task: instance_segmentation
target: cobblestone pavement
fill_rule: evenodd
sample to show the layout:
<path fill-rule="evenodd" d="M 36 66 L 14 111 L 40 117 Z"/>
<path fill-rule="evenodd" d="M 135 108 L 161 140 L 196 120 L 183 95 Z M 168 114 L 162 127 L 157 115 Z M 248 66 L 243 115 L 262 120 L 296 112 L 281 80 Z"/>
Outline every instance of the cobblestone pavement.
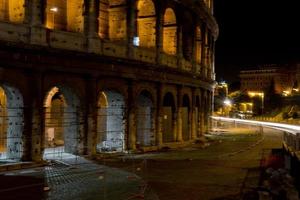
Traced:
<path fill-rule="evenodd" d="M 44 190 L 42 199 L 53 200 L 91 200 L 95 199 L 112 200 L 116 200 L 137 199 L 145 194 L 145 199 L 154 200 L 158 199 L 156 195 L 150 190 L 145 189 L 145 186 L 143 180 L 134 174 L 117 169 L 96 164 L 83 158 L 78 157 L 73 159 L 61 160 L 64 162 L 51 162 L 47 167 L 10 172 L 5 174 L 5 178 L 23 176 L 42 179 L 44 183 L 37 183 L 27 186 L 30 187 L 38 187 L 42 186 Z M 26 192 L 24 191 L 20 191 L 17 186 L 15 191 L 11 188 L 10 193 L 6 193 L 7 199 L 14 199 L 14 196 L 17 192 L 16 199 L 20 199 L 20 192 Z M 1 188 L 0 190 L 0 196 L 1 194 Z"/>

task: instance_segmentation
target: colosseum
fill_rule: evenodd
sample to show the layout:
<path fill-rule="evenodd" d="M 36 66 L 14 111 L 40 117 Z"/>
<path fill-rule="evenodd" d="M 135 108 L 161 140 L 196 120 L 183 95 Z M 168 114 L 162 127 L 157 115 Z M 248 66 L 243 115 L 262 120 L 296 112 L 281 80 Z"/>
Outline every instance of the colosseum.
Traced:
<path fill-rule="evenodd" d="M 41 161 L 55 152 L 60 152 L 79 155 L 93 155 L 106 152 L 144 152 L 187 145 L 201 139 L 210 126 L 209 118 L 212 108 L 214 82 L 214 54 L 215 42 L 218 35 L 218 27 L 213 15 L 213 0 L 39 0 L 0 0 L 0 7 L 0 136 L 0 159 L 20 161 Z"/>

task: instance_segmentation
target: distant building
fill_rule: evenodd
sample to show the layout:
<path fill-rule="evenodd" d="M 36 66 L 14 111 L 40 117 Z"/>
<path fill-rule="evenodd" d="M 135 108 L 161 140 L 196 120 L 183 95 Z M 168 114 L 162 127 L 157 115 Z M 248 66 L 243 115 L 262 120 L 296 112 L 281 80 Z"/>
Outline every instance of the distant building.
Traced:
<path fill-rule="evenodd" d="M 278 94 L 289 95 L 293 90 L 299 90 L 297 84 L 300 80 L 300 65 L 263 65 L 251 70 L 245 70 L 241 71 L 239 76 L 241 81 L 241 91 L 248 92 L 260 92 L 268 90 L 271 86 L 273 81 L 275 92 Z"/>
<path fill-rule="evenodd" d="M 223 81 L 224 82 L 217 83 L 215 87 L 214 94 L 215 96 L 219 96 L 226 97 L 228 96 L 228 85 L 227 83 Z"/>

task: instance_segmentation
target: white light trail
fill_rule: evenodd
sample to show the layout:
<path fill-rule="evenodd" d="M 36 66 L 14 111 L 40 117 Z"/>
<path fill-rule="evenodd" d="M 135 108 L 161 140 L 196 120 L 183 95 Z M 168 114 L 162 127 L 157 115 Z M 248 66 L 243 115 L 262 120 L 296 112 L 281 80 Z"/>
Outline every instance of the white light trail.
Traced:
<path fill-rule="evenodd" d="M 221 117 L 217 117 L 213 116 L 212 119 L 221 121 L 230 122 L 234 122 L 244 124 L 248 124 L 252 125 L 261 126 L 267 127 L 279 130 L 284 131 L 291 133 L 295 135 L 298 133 L 300 133 L 300 126 L 295 125 L 291 125 L 279 123 L 269 122 L 256 121 L 252 120 L 247 120 L 232 118 Z"/>

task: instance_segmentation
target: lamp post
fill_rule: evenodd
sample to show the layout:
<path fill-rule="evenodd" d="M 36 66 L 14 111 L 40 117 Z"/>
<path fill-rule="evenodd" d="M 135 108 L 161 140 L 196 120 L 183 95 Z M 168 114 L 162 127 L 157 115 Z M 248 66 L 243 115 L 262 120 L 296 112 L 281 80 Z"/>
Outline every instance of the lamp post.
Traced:
<path fill-rule="evenodd" d="M 225 113 L 223 113 L 227 116 L 229 116 L 229 113 L 231 109 L 232 103 L 229 99 L 226 98 L 223 103 L 224 103 L 224 109 Z"/>
<path fill-rule="evenodd" d="M 50 10 L 52 12 L 53 16 L 53 30 L 55 27 L 55 15 L 58 11 L 58 8 L 56 7 L 51 7 Z"/>

